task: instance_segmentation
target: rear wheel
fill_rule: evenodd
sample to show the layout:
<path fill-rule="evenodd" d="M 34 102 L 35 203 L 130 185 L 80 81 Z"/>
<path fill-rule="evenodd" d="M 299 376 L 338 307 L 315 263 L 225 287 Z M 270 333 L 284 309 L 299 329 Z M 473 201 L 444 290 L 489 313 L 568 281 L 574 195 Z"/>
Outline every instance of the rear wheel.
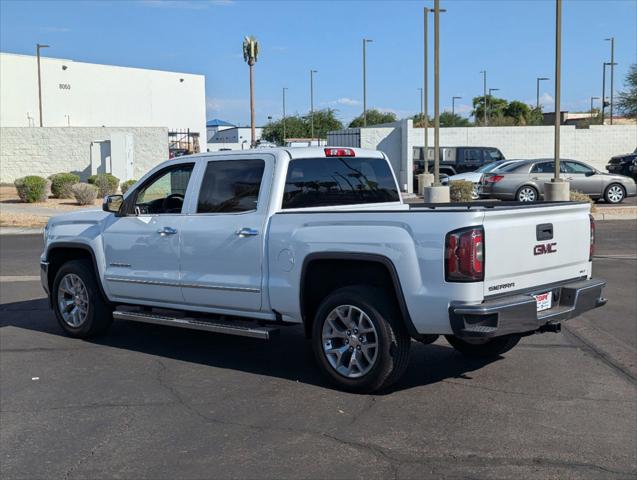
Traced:
<path fill-rule="evenodd" d="M 313 325 L 312 343 L 314 352 L 319 365 L 324 374 L 341 389 L 354 392 L 367 393 L 388 387 L 400 378 L 408 365 L 411 339 L 402 323 L 399 312 L 383 290 L 365 286 L 353 286 L 339 289 L 331 293 L 324 299 L 316 313 Z"/>
<path fill-rule="evenodd" d="M 452 347 L 464 355 L 471 357 L 485 358 L 496 357 L 507 352 L 516 346 L 520 339 L 520 335 L 508 335 L 500 337 L 490 338 L 461 339 L 455 336 L 447 335 L 445 337 Z"/>
<path fill-rule="evenodd" d="M 539 200 L 539 194 L 536 188 L 527 185 L 522 187 L 517 191 L 516 196 L 516 200 L 520 202 L 533 202 Z"/>
<path fill-rule="evenodd" d="M 604 198 L 607 203 L 617 204 L 622 202 L 625 197 L 625 191 L 623 187 L 619 184 L 610 184 L 606 189 L 604 193 Z"/>
<path fill-rule="evenodd" d="M 110 326 L 112 322 L 112 308 L 104 299 L 99 289 L 91 263 L 87 260 L 72 260 L 62 265 L 56 274 L 51 291 L 55 313 L 59 324 L 68 335 L 78 338 L 87 338 L 104 333 Z"/>

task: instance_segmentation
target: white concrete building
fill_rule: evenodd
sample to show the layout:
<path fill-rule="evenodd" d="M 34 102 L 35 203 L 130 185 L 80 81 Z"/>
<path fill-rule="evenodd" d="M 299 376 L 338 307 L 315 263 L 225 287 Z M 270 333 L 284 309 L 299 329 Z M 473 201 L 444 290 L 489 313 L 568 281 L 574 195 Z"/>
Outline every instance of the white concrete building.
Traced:
<path fill-rule="evenodd" d="M 244 127 L 235 126 L 231 127 L 218 129 L 216 133 L 208 140 L 207 151 L 232 150 L 236 150 L 249 149 L 251 146 L 251 128 L 248 126 Z M 262 138 L 263 127 L 255 127 L 255 140 L 258 141 Z"/>
<path fill-rule="evenodd" d="M 44 127 L 163 127 L 171 131 L 197 133 L 199 137 L 200 149 L 205 151 L 206 135 L 205 92 L 205 80 L 203 75 L 77 62 L 73 60 L 41 57 L 42 113 Z M 6 53 L 0 53 L 0 127 L 39 127 L 38 86 L 37 60 L 35 56 Z"/>
<path fill-rule="evenodd" d="M 219 119 L 213 119 L 206 122 L 206 126 L 207 132 L 207 143 L 210 143 L 213 137 L 220 131 L 235 127 L 237 126 L 226 121 Z"/>
<path fill-rule="evenodd" d="M 424 147 L 424 128 L 414 128 L 412 120 L 407 119 L 392 123 L 362 128 L 352 128 L 328 133 L 328 146 L 347 146 L 376 149 L 386 153 L 396 173 L 401 189 L 412 193 L 413 183 L 413 163 L 414 147 Z M 440 129 L 440 147 L 465 146 L 481 146 L 496 147 L 509 159 L 549 158 L 553 156 L 554 126 L 526 126 L 524 127 L 457 127 Z M 573 126 L 562 126 L 560 131 L 561 145 L 560 157 L 584 161 L 602 171 L 611 156 L 631 152 L 637 147 L 637 125 L 593 125 L 586 129 L 577 129 Z M 428 145 L 433 146 L 434 128 L 428 128 Z"/>

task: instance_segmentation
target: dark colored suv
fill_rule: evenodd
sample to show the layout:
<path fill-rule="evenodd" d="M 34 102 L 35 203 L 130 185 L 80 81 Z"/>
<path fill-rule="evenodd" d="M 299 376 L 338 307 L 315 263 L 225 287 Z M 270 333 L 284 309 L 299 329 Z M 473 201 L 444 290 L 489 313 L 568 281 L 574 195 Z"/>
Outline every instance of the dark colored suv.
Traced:
<path fill-rule="evenodd" d="M 504 155 L 497 148 L 491 147 L 441 147 L 440 173 L 449 176 L 461 173 L 473 171 L 488 163 L 505 159 Z M 414 147 L 414 174 L 419 174 L 424 173 L 424 147 Z M 434 156 L 434 148 L 428 147 L 429 172 L 433 172 Z"/>
<path fill-rule="evenodd" d="M 637 159 L 637 147 L 634 152 L 622 155 L 615 156 L 611 158 L 606 166 L 606 170 L 610 173 L 631 176 L 637 181 L 637 172 L 634 167 L 635 162 Z"/>

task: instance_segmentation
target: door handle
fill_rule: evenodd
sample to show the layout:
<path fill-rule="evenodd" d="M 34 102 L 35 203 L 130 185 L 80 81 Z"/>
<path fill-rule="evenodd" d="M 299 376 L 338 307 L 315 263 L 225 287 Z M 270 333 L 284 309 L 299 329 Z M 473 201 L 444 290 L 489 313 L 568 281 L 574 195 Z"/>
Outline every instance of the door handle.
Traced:
<path fill-rule="evenodd" d="M 248 228 L 249 227 L 246 227 L 242 228 L 236 232 L 236 235 L 243 238 L 243 237 L 254 236 L 258 235 L 259 233 L 256 229 Z"/>
<path fill-rule="evenodd" d="M 177 230 L 171 227 L 164 227 L 158 230 L 157 229 L 157 233 L 163 236 L 168 235 L 173 235 L 177 233 Z"/>

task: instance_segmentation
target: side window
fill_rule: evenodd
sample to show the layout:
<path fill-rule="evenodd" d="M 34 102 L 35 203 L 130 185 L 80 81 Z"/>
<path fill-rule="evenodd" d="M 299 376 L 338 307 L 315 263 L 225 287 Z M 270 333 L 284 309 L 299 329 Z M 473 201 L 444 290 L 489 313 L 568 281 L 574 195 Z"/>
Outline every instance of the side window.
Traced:
<path fill-rule="evenodd" d="M 197 213 L 230 213 L 256 210 L 265 164 L 263 160 L 255 159 L 245 160 L 213 161 L 208 162 L 200 190 L 197 207 Z"/>
<path fill-rule="evenodd" d="M 499 150 L 495 149 L 487 149 L 485 153 L 486 153 L 487 159 L 489 161 L 496 161 L 501 160 L 504 158 L 503 157 Z"/>
<path fill-rule="evenodd" d="M 464 149 L 464 163 L 469 164 L 477 164 L 482 162 L 482 153 L 480 149 L 470 148 L 472 149 Z"/>
<path fill-rule="evenodd" d="M 531 170 L 531 173 L 553 173 L 555 168 L 554 163 L 555 162 L 541 162 L 543 163 L 539 163 L 535 164 Z"/>
<path fill-rule="evenodd" d="M 588 174 L 593 172 L 593 169 L 586 165 L 575 162 L 566 161 L 562 163 L 564 165 L 564 169 L 565 173 L 578 174 Z"/>
<path fill-rule="evenodd" d="M 138 189 L 136 193 L 134 206 L 136 214 L 170 214 L 181 213 L 187 188 L 193 168 L 193 164 L 183 164 L 167 168 L 159 172 Z"/>
<path fill-rule="evenodd" d="M 396 202 L 400 199 L 394 178 L 390 166 L 386 160 L 381 158 L 332 158 L 309 158 L 291 160 L 289 164 L 282 204 L 282 208 L 303 208 L 325 206 L 350 205 L 371 203 Z"/>

